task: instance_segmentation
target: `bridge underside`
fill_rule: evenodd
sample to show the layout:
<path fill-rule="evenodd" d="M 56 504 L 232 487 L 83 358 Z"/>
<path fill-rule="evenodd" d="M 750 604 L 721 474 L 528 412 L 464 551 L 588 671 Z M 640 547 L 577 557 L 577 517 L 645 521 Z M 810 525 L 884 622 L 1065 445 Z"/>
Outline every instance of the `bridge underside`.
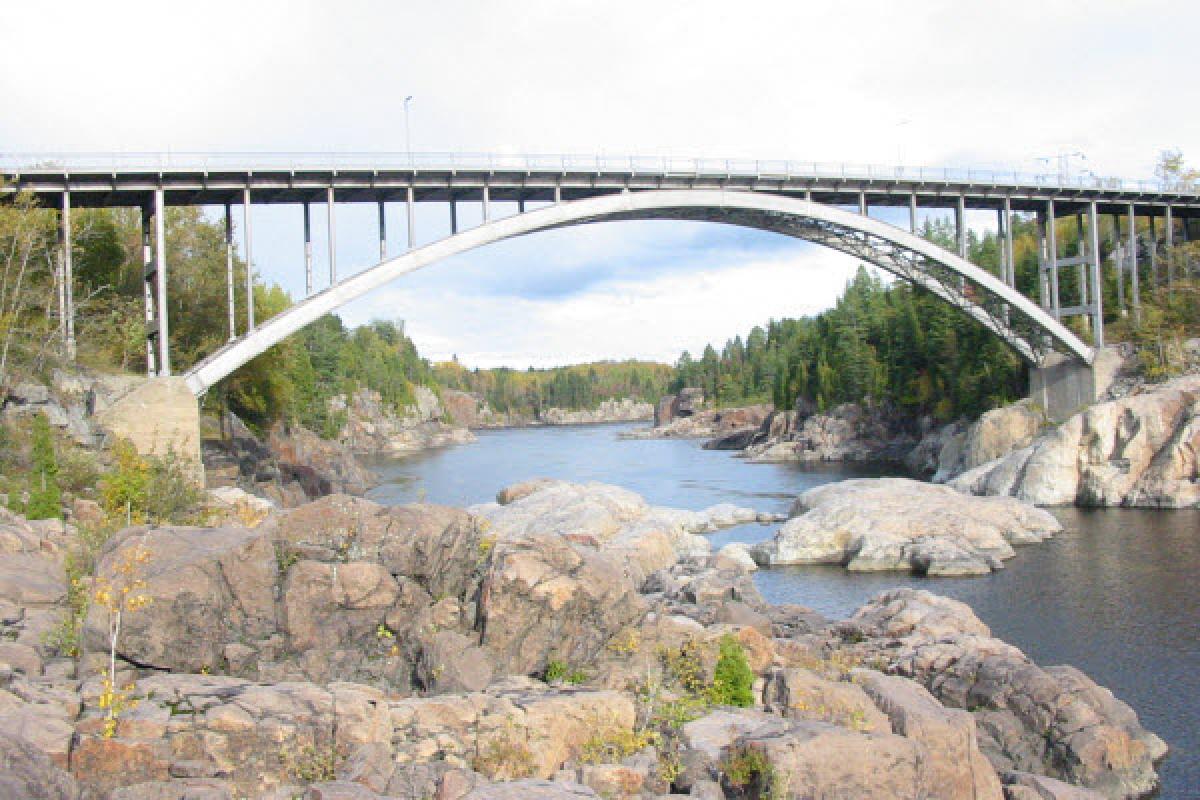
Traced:
<path fill-rule="evenodd" d="M 927 290 L 985 325 L 1034 367 L 1043 363 L 1049 353 L 1057 351 L 1080 364 L 1091 364 L 1092 349 L 1026 297 L 968 261 L 895 226 L 820 203 L 765 193 L 696 189 L 628 192 L 565 202 L 486 223 L 377 264 L 310 297 L 235 340 L 197 364 L 185 376 L 189 388 L 198 395 L 255 356 L 324 315 L 402 275 L 487 244 L 540 231 L 602 221 L 668 219 L 716 222 L 770 231 L 821 244 L 859 258 Z"/>

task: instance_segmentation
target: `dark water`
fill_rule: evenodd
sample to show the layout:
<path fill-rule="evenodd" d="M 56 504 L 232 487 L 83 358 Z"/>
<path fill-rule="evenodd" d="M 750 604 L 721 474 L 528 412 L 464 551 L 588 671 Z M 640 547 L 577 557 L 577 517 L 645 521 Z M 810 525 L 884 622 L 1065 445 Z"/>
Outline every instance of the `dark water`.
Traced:
<path fill-rule="evenodd" d="M 1041 665 L 1074 664 L 1135 708 L 1145 726 L 1162 736 L 1173 750 L 1160 768 L 1163 798 L 1200 798 L 1200 511 L 1063 510 L 1055 511 L 1067 530 L 1049 542 L 1021 548 L 1003 571 L 979 578 L 927 579 L 891 573 L 852 574 L 835 567 L 789 567 L 758 571 L 758 587 L 769 601 L 805 604 L 835 618 L 845 616 L 878 591 L 904 585 L 929 589 L 968 602 L 999 637 L 1021 648 Z M 613 483 L 632 489 L 656 504 L 693 509 L 727 501 L 761 510 L 786 512 L 795 495 L 814 485 L 845 478 L 886 474 L 886 467 L 852 466 L 751 465 L 722 452 L 701 450 L 699 442 L 674 440 L 619 440 L 615 435 L 627 425 L 482 431 L 478 443 L 375 465 L 387 481 L 370 494 L 377 502 L 402 503 L 420 499 L 459 506 L 486 501 L 507 484 L 535 476 Z M 756 541 L 770 537 L 775 527 L 752 525 L 727 530 L 709 537 L 715 548 L 729 541 Z"/>

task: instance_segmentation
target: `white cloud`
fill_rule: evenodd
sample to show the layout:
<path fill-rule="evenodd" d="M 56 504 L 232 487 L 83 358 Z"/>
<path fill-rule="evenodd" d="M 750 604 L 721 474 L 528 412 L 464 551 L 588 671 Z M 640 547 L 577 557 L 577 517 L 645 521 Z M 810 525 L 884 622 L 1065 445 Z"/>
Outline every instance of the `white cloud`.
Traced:
<path fill-rule="evenodd" d="M 565 299 L 506 298 L 408 285 L 403 278 L 354 308 L 349 321 L 362 322 L 374 317 L 402 318 L 421 352 L 438 361 L 456 355 L 469 366 L 549 366 L 610 358 L 644 358 L 672 363 L 685 348 L 698 355 L 708 342 L 719 344 L 773 318 L 793 317 L 814 313 L 828 306 L 844 287 L 858 262 L 835 252 L 798 245 L 792 252 L 733 265 L 667 274 L 646 281 L 614 280 Z"/>

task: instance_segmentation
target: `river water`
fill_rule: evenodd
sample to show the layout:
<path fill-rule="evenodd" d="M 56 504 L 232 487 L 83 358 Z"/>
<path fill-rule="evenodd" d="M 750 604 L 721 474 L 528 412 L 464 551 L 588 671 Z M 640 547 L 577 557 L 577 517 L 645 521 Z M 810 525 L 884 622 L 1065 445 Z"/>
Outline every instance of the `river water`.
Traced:
<path fill-rule="evenodd" d="M 1055 510 L 1066 530 L 1048 543 L 1020 548 L 1004 570 L 985 577 L 929 579 L 894 573 L 852 574 L 838 567 L 790 567 L 759 570 L 755 580 L 767 601 L 799 603 L 836 618 L 845 617 L 878 591 L 897 586 L 920 587 L 966 601 L 997 636 L 1019 647 L 1041 665 L 1073 664 L 1135 708 L 1145 726 L 1167 740 L 1172 752 L 1160 766 L 1163 798 L 1200 798 L 1200 542 L 1200 511 Z M 636 491 L 655 504 L 697 510 L 721 501 L 766 511 L 786 512 L 795 496 L 809 487 L 845 478 L 891 474 L 886 466 L 748 464 L 726 452 L 703 450 L 697 440 L 621 440 L 616 435 L 630 425 L 595 426 L 517 429 L 479 432 L 478 443 L 372 464 L 385 481 L 368 496 L 389 505 L 420 500 L 458 506 L 488 501 L 505 485 L 536 476 L 611 483 Z M 755 542 L 772 536 L 776 526 L 747 525 L 710 535 L 714 549 L 729 541 Z"/>

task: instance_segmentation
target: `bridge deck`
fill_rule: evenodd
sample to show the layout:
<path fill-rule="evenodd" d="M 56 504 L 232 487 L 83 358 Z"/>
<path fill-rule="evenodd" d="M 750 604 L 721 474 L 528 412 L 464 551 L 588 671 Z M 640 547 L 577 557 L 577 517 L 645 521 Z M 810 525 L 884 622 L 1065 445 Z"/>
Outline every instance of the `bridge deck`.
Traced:
<path fill-rule="evenodd" d="M 552 202 L 559 196 L 567 201 L 632 189 L 734 189 L 812 198 L 827 204 L 857 205 L 863 195 L 871 206 L 907 206 L 914 195 L 920 208 L 949 208 L 962 196 L 966 208 L 998 210 L 1007 198 L 1015 211 L 1043 210 L 1047 200 L 1054 200 L 1068 214 L 1097 202 L 1102 213 L 1125 212 L 1131 202 L 1144 214 L 1162 215 L 1169 204 L 1178 217 L 1200 217 L 1200 188 L 1194 184 L 1028 175 L 1009 172 L 933 168 L 826 165 L 808 163 L 639 158 L 584 157 L 396 155 L 349 156 L 79 155 L 32 155 L 0 157 L 0 176 L 9 188 L 35 192 L 47 205 L 57 205 L 66 189 L 75 207 L 146 206 L 154 189 L 163 188 L 167 205 L 217 205 L 241 202 L 244 189 L 252 190 L 254 203 L 325 202 L 327 189 L 335 188 L 337 202 L 406 201 L 411 188 L 415 202 L 482 201 L 486 188 L 490 201 Z"/>

